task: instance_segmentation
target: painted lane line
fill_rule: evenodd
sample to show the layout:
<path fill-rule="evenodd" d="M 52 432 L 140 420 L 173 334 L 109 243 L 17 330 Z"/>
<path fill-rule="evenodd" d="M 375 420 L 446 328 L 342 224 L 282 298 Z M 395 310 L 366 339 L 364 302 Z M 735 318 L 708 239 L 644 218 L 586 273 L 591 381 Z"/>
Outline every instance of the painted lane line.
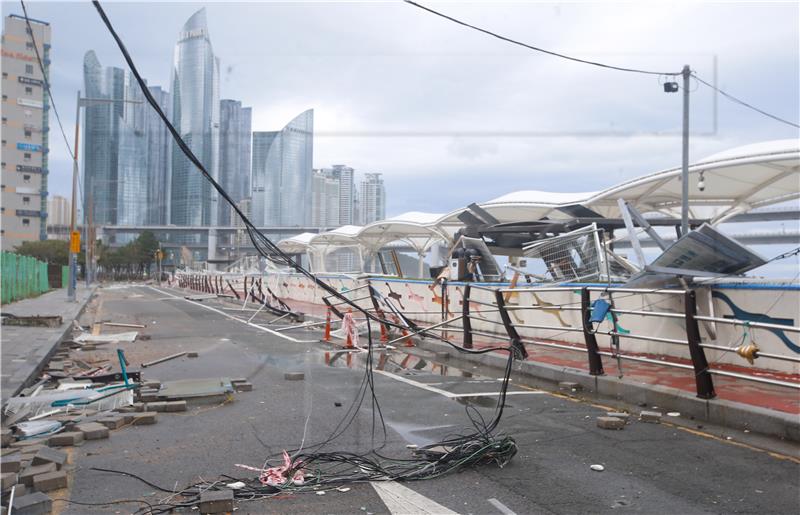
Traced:
<path fill-rule="evenodd" d="M 458 515 L 458 513 L 447 508 L 405 486 L 393 481 L 387 482 L 372 482 L 370 483 L 389 511 L 393 515 Z"/>
<path fill-rule="evenodd" d="M 448 398 L 459 398 L 481 396 L 499 396 L 500 392 L 457 393 L 455 393 L 434 387 L 424 383 L 420 382 L 385 371 L 373 369 L 373 372 L 380 374 L 430 392 L 438 394 Z M 507 395 L 521 395 L 542 394 L 546 392 L 536 390 L 517 392 L 507 392 Z"/>
<path fill-rule="evenodd" d="M 515 515 L 517 514 L 497 499 L 493 498 L 489 498 L 487 501 L 500 511 L 504 515 Z"/>
<path fill-rule="evenodd" d="M 168 295 L 176 299 L 183 300 L 187 302 L 219 314 L 236 321 L 286 340 L 296 343 L 317 343 L 317 340 L 299 340 L 286 335 L 244 320 L 207 305 L 174 295 L 168 292 L 163 291 L 151 286 L 147 287 L 162 294 Z"/>

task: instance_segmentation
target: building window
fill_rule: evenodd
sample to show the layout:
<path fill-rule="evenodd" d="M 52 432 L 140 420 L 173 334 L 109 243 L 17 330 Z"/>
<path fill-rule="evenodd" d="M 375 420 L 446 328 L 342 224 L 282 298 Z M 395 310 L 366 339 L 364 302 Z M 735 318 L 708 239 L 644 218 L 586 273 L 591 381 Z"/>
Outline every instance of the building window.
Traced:
<path fill-rule="evenodd" d="M 25 73 L 28 74 L 33 74 L 33 65 L 31 64 L 26 64 L 25 67 Z"/>
<path fill-rule="evenodd" d="M 8 73 L 6 72 L 2 72 L 2 78 L 6 78 L 8 77 Z"/>
<path fill-rule="evenodd" d="M 30 203 L 30 197 L 24 196 L 22 199 L 24 205 L 29 205 Z"/>
<path fill-rule="evenodd" d="M 22 225 L 25 226 L 30 226 L 30 219 L 26 218 L 23 218 L 22 221 Z"/>
<path fill-rule="evenodd" d="M 33 43 L 29 42 L 26 42 L 26 48 L 28 49 L 32 49 L 34 48 Z"/>
<path fill-rule="evenodd" d="M 3 94 L 2 96 L 2 100 L 5 101 L 6 101 L 8 97 L 6 96 L 8 95 Z"/>
<path fill-rule="evenodd" d="M 26 87 L 25 89 L 25 93 L 29 95 L 33 94 L 33 92 L 32 87 Z"/>
<path fill-rule="evenodd" d="M 23 175 L 23 182 L 26 183 L 30 183 L 31 181 L 31 176 L 26 174 L 27 175 Z"/>
<path fill-rule="evenodd" d="M 25 130 L 24 133 L 25 138 L 30 139 L 32 134 L 30 130 Z"/>
<path fill-rule="evenodd" d="M 7 144 L 6 140 L 2 140 L 2 146 L 6 146 L 6 142 Z"/>
<path fill-rule="evenodd" d="M 25 161 L 30 161 L 31 159 L 31 154 L 29 153 L 24 153 L 24 155 L 23 156 Z"/>
<path fill-rule="evenodd" d="M 7 124 L 7 117 L 2 117 L 2 123 L 3 125 Z"/>

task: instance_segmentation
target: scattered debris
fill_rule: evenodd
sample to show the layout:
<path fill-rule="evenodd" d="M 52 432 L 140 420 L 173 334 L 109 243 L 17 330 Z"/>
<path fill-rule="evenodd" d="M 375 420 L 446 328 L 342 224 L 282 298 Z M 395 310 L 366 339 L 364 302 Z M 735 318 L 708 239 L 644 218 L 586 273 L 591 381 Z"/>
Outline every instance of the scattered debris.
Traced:
<path fill-rule="evenodd" d="M 601 472 L 605 470 L 605 467 L 602 465 L 598 464 L 594 464 L 590 466 L 590 468 L 591 470 Z"/>
<path fill-rule="evenodd" d="M 204 514 L 227 513 L 234 511 L 233 490 L 209 490 L 201 493 L 200 498 L 199 511 Z"/>
<path fill-rule="evenodd" d="M 10 326 L 43 327 L 55 328 L 61 326 L 63 322 L 62 316 L 45 316 L 41 315 L 25 316 L 18 316 L 8 313 L 2 313 L 2 325 Z"/>
<path fill-rule="evenodd" d="M 115 327 L 138 328 L 145 328 L 148 326 L 141 324 L 122 323 L 116 322 L 103 322 L 103 325 Z"/>
<path fill-rule="evenodd" d="M 601 416 L 596 418 L 597 427 L 604 429 L 615 430 L 620 430 L 625 428 L 626 423 L 624 419 L 617 417 Z"/>
<path fill-rule="evenodd" d="M 74 338 L 74 341 L 80 343 L 94 343 L 98 344 L 107 343 L 114 343 L 125 342 L 130 343 L 136 340 L 139 332 L 132 331 L 128 332 L 109 334 L 93 334 L 83 333 Z"/>
<path fill-rule="evenodd" d="M 583 389 L 583 387 L 580 383 L 566 381 L 562 381 L 558 383 L 559 390 L 575 391 L 579 391 Z"/>
<path fill-rule="evenodd" d="M 351 488 L 347 487 L 337 487 L 336 490 L 340 492 L 347 492 L 351 490 Z"/>
<path fill-rule="evenodd" d="M 146 368 L 150 366 L 181 357 L 187 354 L 187 352 L 181 352 L 170 355 L 154 360 L 141 364 L 141 368 Z"/>
<path fill-rule="evenodd" d="M 246 484 L 244 482 L 238 481 L 236 482 L 226 484 L 227 487 L 236 490 L 245 488 Z"/>
<path fill-rule="evenodd" d="M 304 373 L 300 372 L 288 372 L 284 374 L 284 379 L 288 381 L 295 381 L 304 380 Z"/>
<path fill-rule="evenodd" d="M 326 493 L 327 492 L 323 490 L 321 491 L 315 491 L 316 495 L 325 495 Z"/>
<path fill-rule="evenodd" d="M 626 423 L 629 419 L 629 414 L 624 412 L 607 412 L 606 416 L 609 417 L 613 417 L 621 419 L 625 421 Z"/>
<path fill-rule="evenodd" d="M 650 423 L 660 423 L 661 418 L 663 414 L 661 412 L 649 411 L 642 411 L 640 414 L 640 421 Z"/>
<path fill-rule="evenodd" d="M 667 416 L 672 417 L 680 417 L 680 412 L 669 412 L 668 411 Z"/>

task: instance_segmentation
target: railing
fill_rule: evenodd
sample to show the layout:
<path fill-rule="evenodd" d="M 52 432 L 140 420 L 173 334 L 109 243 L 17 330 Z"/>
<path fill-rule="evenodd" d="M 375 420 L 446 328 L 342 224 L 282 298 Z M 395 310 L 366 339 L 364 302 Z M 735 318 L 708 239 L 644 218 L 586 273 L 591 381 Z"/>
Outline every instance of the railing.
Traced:
<path fill-rule="evenodd" d="M 748 374 L 728 371 L 710 366 L 705 353 L 706 349 L 727 352 L 739 350 L 734 348 L 702 342 L 699 321 L 742 326 L 750 328 L 777 329 L 789 332 L 800 333 L 800 327 L 702 315 L 697 314 L 696 292 L 692 290 L 591 287 L 579 287 L 523 288 L 500 288 L 495 291 L 495 301 L 492 305 L 497 307 L 507 335 L 513 345 L 529 344 L 587 353 L 589 374 L 604 375 L 602 356 L 694 371 L 697 397 L 708 399 L 716 397 L 713 380 L 713 376 L 729 377 L 799 390 L 800 384 Z M 634 334 L 618 330 L 617 315 L 629 315 L 683 320 L 686 334 L 684 339 L 670 338 L 648 334 Z M 642 340 L 664 344 L 687 347 L 691 365 L 653 359 L 620 351 L 620 339 Z M 682 298 L 683 313 L 673 312 L 614 308 L 613 298 L 614 294 L 678 296 Z M 538 309 L 580 311 L 582 327 L 515 323 L 508 314 L 513 311 Z M 580 289 L 580 307 L 569 305 L 554 305 L 508 306 L 507 301 L 510 294 L 566 292 Z M 537 339 L 520 337 L 519 330 L 524 328 L 568 332 L 582 332 L 584 337 L 584 347 L 542 341 Z M 613 329 L 605 330 L 595 329 L 590 321 L 593 293 L 607 295 L 612 306 L 608 311 L 612 317 Z M 800 358 L 752 350 L 752 357 L 778 360 L 800 363 Z M 597 341 L 597 335 L 605 335 L 611 338 L 611 351 L 600 350 Z"/>

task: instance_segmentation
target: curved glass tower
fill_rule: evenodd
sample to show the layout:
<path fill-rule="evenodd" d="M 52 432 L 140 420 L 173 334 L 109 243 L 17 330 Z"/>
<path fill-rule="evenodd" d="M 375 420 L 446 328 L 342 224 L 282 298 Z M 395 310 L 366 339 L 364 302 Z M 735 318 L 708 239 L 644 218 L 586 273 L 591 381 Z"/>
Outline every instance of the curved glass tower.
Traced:
<path fill-rule="evenodd" d="M 286 227 L 309 226 L 311 217 L 313 138 L 313 110 L 311 109 L 300 114 L 279 132 L 253 132 L 252 197 L 253 222 L 259 226 L 279 226 Z"/>
<path fill-rule="evenodd" d="M 172 76 L 172 122 L 183 138 L 214 179 L 218 179 L 219 109 L 219 61 L 214 55 L 207 28 L 205 9 L 201 9 L 190 17 L 183 27 L 175 47 Z M 170 200 L 170 223 L 177 225 L 205 226 L 217 226 L 217 193 L 177 146 L 173 146 Z"/>
<path fill-rule="evenodd" d="M 154 172 L 148 159 L 150 152 L 146 132 L 144 98 L 140 88 L 127 72 L 119 68 L 102 66 L 93 51 L 88 51 L 84 58 L 84 80 L 86 97 L 90 99 L 107 99 L 115 102 L 104 103 L 87 101 L 83 136 L 84 198 L 91 203 L 93 223 L 136 226 L 148 223 L 151 200 L 149 188 Z"/>

